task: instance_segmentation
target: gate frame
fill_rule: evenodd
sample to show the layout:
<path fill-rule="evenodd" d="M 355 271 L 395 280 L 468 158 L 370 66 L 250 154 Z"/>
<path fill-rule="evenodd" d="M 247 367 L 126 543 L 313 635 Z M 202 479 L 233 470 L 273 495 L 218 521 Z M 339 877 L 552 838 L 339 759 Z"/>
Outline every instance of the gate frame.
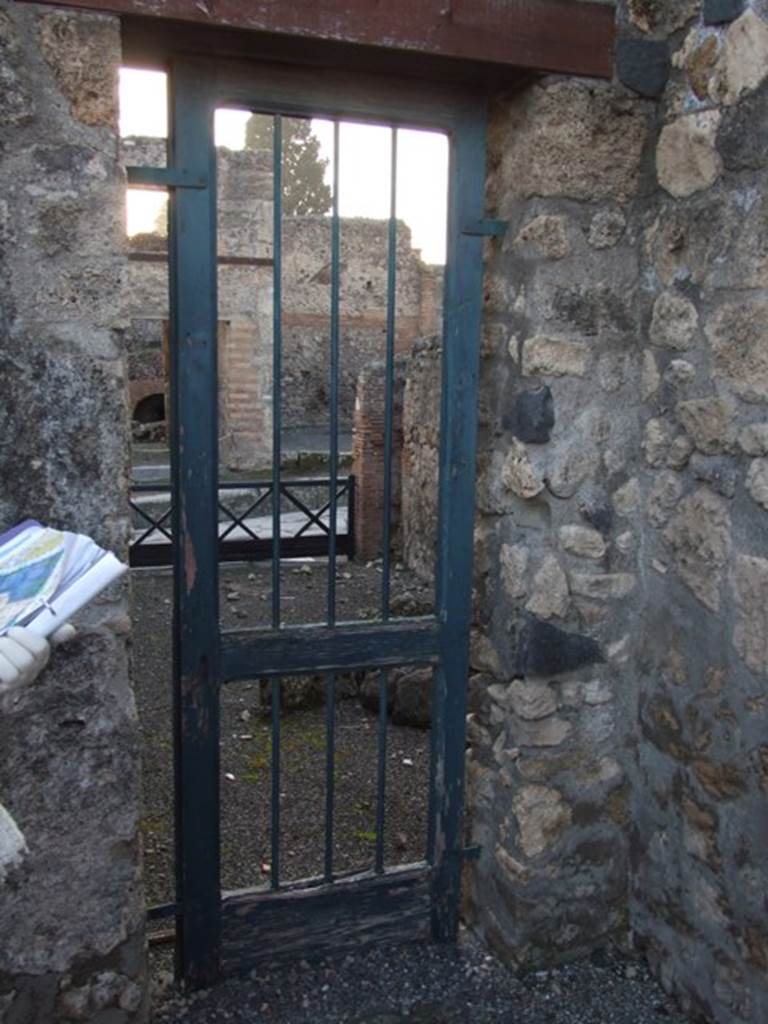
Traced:
<path fill-rule="evenodd" d="M 381 77 L 197 56 L 173 60 L 170 72 L 169 166 L 163 169 L 129 168 L 129 182 L 170 189 L 169 259 L 171 315 L 172 484 L 174 512 L 174 737 L 175 741 L 177 974 L 192 988 L 209 986 L 220 978 L 222 962 L 222 918 L 226 903 L 238 918 L 264 912 L 262 895 L 223 897 L 220 888 L 219 781 L 219 686 L 233 679 L 284 674 L 289 645 L 293 672 L 430 663 L 435 664 L 428 857 L 423 871 L 392 871 L 370 882 L 359 879 L 357 892 L 373 906 L 387 905 L 392 920 L 403 915 L 402 889 L 428 890 L 432 937 L 437 941 L 454 941 L 458 931 L 466 699 L 472 571 L 477 392 L 481 321 L 483 236 L 502 233 L 503 224 L 484 220 L 486 91 L 463 85 L 439 85 Z M 291 116 L 319 116 L 446 132 L 450 143 L 447 256 L 445 277 L 439 480 L 436 614 L 434 620 L 357 624 L 317 629 L 220 631 L 216 534 L 218 477 L 216 179 L 213 110 L 228 106 Z M 316 907 L 328 902 L 330 888 L 356 895 L 339 881 L 317 892 Z M 312 890 L 287 888 L 268 899 L 297 899 Z"/>

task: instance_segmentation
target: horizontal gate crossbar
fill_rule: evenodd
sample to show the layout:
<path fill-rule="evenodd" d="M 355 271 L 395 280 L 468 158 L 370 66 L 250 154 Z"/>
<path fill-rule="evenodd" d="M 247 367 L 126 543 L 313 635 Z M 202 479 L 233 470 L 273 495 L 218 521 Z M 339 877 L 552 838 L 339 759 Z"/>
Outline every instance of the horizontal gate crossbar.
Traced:
<path fill-rule="evenodd" d="M 202 189 L 207 188 L 208 182 L 204 176 L 191 174 L 183 169 L 136 166 L 130 166 L 125 168 L 129 186 L 141 187 L 152 189 L 183 188 Z"/>
<path fill-rule="evenodd" d="M 439 654 L 439 624 L 433 619 L 415 619 L 384 624 L 355 624 L 346 626 L 293 628 L 276 631 L 254 630 L 223 632 L 221 639 L 221 677 L 223 681 L 269 676 L 351 670 L 361 668 L 371 669 L 410 664 L 427 664 L 437 661 Z"/>
<path fill-rule="evenodd" d="M 360 875 L 327 885 L 272 893 L 262 890 L 228 896 L 223 899 L 223 965 L 225 973 L 248 970 L 257 963 L 315 958 L 341 953 L 373 943 L 401 943 L 427 940 L 429 936 L 431 870 L 420 866 L 395 870 L 382 876 Z"/>

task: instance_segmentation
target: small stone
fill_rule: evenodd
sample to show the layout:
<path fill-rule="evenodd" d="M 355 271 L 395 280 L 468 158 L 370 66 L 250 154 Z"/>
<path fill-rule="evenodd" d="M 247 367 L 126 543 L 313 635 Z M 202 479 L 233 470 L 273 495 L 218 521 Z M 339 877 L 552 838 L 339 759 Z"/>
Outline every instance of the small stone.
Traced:
<path fill-rule="evenodd" d="M 571 824 L 572 816 L 571 810 L 564 801 L 561 793 L 557 789 L 541 785 L 525 785 L 514 795 L 512 806 L 518 829 L 518 843 L 525 856 L 531 858 L 538 856 L 555 845 Z"/>
<path fill-rule="evenodd" d="M 528 560 L 528 550 L 521 544 L 513 545 L 503 544 L 500 553 L 502 583 L 507 594 L 510 598 L 517 599 L 524 597 L 526 593 L 526 584 L 525 579 Z"/>
<path fill-rule="evenodd" d="M 712 95 L 726 106 L 734 105 L 743 94 L 755 90 L 768 77 L 768 26 L 756 12 L 750 9 L 730 25 L 726 33 L 723 49 L 713 75 Z"/>
<path fill-rule="evenodd" d="M 716 454 L 729 450 L 734 443 L 734 428 L 735 410 L 732 404 L 723 399 L 697 399 L 679 402 L 676 407 L 676 414 L 682 425 L 690 436 L 696 448 L 704 454 Z"/>
<path fill-rule="evenodd" d="M 562 526 L 559 532 L 560 543 L 566 551 L 579 557 L 594 559 L 601 559 L 606 551 L 606 542 L 600 533 L 595 530 L 575 525 Z"/>
<path fill-rule="evenodd" d="M 758 424 L 752 424 L 744 428 L 740 433 L 738 439 L 739 446 L 747 454 L 753 456 L 761 456 L 768 455 L 768 423 L 760 423 Z"/>
<path fill-rule="evenodd" d="M 516 716 L 527 721 L 531 721 L 541 719 L 553 714 L 557 709 L 557 703 L 552 688 L 548 684 L 516 680 L 508 687 L 507 698 L 507 704 Z"/>
<path fill-rule="evenodd" d="M 733 635 L 733 646 L 749 668 L 763 676 L 768 675 L 768 560 L 754 556 L 737 555 L 732 571 L 732 584 L 735 596 L 736 624 Z"/>
<path fill-rule="evenodd" d="M 710 187 L 721 176 L 722 162 L 715 145 L 721 115 L 718 110 L 708 110 L 682 116 L 663 128 L 659 140 L 656 157 L 658 179 L 661 186 L 675 198 L 684 198 Z"/>
<path fill-rule="evenodd" d="M 682 497 L 683 487 L 679 475 L 670 471 L 664 471 L 658 475 L 649 493 L 646 507 L 649 520 L 655 527 L 662 527 L 666 523 Z"/>
<path fill-rule="evenodd" d="M 534 576 L 530 596 L 525 608 L 542 619 L 561 618 L 566 615 L 569 605 L 569 595 L 567 578 L 555 555 L 547 555 Z"/>
<path fill-rule="evenodd" d="M 568 234 L 568 219 L 562 216 L 542 214 L 527 223 L 521 230 L 515 241 L 516 245 L 529 247 L 534 250 L 534 254 L 552 260 L 559 260 L 570 254 L 572 249 Z"/>
<path fill-rule="evenodd" d="M 619 36 L 616 48 L 616 69 L 619 80 L 626 86 L 642 96 L 649 98 L 658 98 L 663 94 L 669 78 L 671 66 L 668 45 L 665 41 L 661 41 L 624 36 Z"/>
<path fill-rule="evenodd" d="M 501 481 L 504 486 L 518 496 L 527 499 L 533 498 L 544 490 L 544 483 L 532 468 L 525 446 L 517 441 L 513 442 L 501 468 Z"/>
<path fill-rule="evenodd" d="M 539 335 L 527 339 L 524 344 L 522 373 L 526 376 L 538 375 L 558 377 L 563 376 L 574 376 L 581 377 L 585 374 L 590 350 L 584 343 L 560 337 Z"/>
<path fill-rule="evenodd" d="M 671 430 L 669 425 L 663 420 L 652 418 L 646 425 L 642 446 L 648 466 L 659 467 L 665 463 L 671 441 Z"/>
<path fill-rule="evenodd" d="M 613 494 L 613 503 L 618 515 L 625 517 L 629 516 L 639 508 L 641 500 L 641 493 L 639 480 L 633 477 Z"/>
<path fill-rule="evenodd" d="M 694 366 L 686 360 L 680 359 L 672 359 L 668 365 L 664 373 L 664 381 L 671 386 L 680 389 L 684 387 L 692 381 L 696 374 Z"/>
<path fill-rule="evenodd" d="M 604 660 L 600 646 L 594 639 L 580 634 L 567 632 L 551 624 L 531 617 L 524 624 L 518 639 L 517 666 L 518 674 L 523 677 L 538 676 L 552 676 L 572 671 L 583 666 Z"/>
<path fill-rule="evenodd" d="M 633 592 L 637 583 L 637 577 L 631 573 L 590 574 L 582 573 L 572 573 L 571 578 L 571 589 L 573 593 L 587 598 L 599 600 L 623 599 Z"/>
<path fill-rule="evenodd" d="M 550 439 L 552 430 L 555 424 L 554 403 L 552 393 L 548 385 L 520 392 L 516 397 L 514 412 L 504 423 L 505 427 L 511 430 L 520 441 L 539 444 L 547 443 Z"/>
<path fill-rule="evenodd" d="M 730 544 L 730 519 L 727 506 L 723 499 L 706 488 L 700 488 L 680 503 L 677 513 L 665 530 L 663 536 L 673 551 L 676 567 L 680 577 L 698 599 L 709 609 L 716 612 L 720 606 L 720 586 Z"/>
<path fill-rule="evenodd" d="M 749 402 L 756 402 L 768 399 L 768 346 L 764 343 L 768 332 L 768 302 L 746 300 L 738 303 L 728 303 L 721 307 L 707 326 L 706 331 L 715 359 L 714 376 L 727 382 L 741 398 Z"/>
<path fill-rule="evenodd" d="M 637 546 L 637 536 L 631 531 L 623 531 L 616 539 L 615 544 L 617 549 L 624 555 L 628 555 L 634 552 Z"/>
<path fill-rule="evenodd" d="M 645 402 L 657 392 L 660 384 L 660 375 L 657 366 L 655 355 L 649 350 L 643 351 L 642 376 L 641 384 L 642 388 L 642 397 Z"/>
<path fill-rule="evenodd" d="M 588 238 L 589 243 L 594 249 L 602 250 L 615 246 L 621 238 L 626 228 L 626 219 L 621 210 L 605 209 L 598 212 L 591 221 Z"/>
<path fill-rule="evenodd" d="M 695 339 L 699 319 L 695 306 L 687 299 L 675 291 L 665 291 L 655 301 L 650 331 L 650 341 L 654 346 L 682 350 L 688 349 Z"/>
<path fill-rule="evenodd" d="M 691 471 L 696 479 L 708 484 L 714 492 L 728 498 L 733 498 L 736 492 L 739 476 L 738 472 L 731 460 L 723 458 L 715 458 L 695 455 L 691 458 L 690 465 Z"/>
<path fill-rule="evenodd" d="M 754 500 L 765 509 L 768 509 L 768 458 L 759 458 L 752 461 L 746 480 L 746 486 L 748 491 Z"/>

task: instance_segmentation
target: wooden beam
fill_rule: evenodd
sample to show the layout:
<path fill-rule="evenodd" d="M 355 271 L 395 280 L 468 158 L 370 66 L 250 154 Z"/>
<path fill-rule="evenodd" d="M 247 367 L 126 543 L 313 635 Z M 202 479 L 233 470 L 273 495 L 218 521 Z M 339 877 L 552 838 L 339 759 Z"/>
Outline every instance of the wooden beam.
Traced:
<path fill-rule="evenodd" d="M 289 37 L 375 47 L 389 51 L 412 52 L 522 69 L 611 77 L 616 16 L 612 5 L 581 0 L 442 0 L 352 0 L 201 0 L 197 4 L 184 0 L 67 0 L 66 7 L 203 24 L 208 27 L 235 28 Z M 62 5 L 60 0 L 24 0 L 30 2 Z"/>

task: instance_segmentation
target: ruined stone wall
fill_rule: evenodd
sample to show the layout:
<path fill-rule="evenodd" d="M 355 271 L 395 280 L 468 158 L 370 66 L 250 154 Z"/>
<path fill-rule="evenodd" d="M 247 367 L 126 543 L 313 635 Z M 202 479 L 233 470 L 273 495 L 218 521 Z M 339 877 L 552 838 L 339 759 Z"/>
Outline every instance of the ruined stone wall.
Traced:
<path fill-rule="evenodd" d="M 125 248 L 121 211 L 124 180 L 118 162 L 116 91 L 120 52 L 118 19 L 24 6 L 0 1 L 0 460 L 0 531 L 29 515 L 58 527 L 86 531 L 103 545 L 125 555 L 127 532 L 127 440 L 126 361 L 120 325 Z M 78 1020 L 115 1024 L 144 1020 L 144 932 L 138 827 L 140 801 L 136 711 L 128 676 L 126 592 L 119 586 L 88 610 L 76 639 L 55 653 L 43 675 L 0 712 L 0 795 L 25 834 L 29 853 L 0 889 L 0 1018 L 13 1024 Z"/>
<path fill-rule="evenodd" d="M 718 1023 L 766 1019 L 768 936 L 760 915 L 768 850 L 762 825 L 768 744 L 764 722 L 766 551 L 766 351 L 766 75 L 768 71 L 768 6 L 724 0 L 630 0 L 619 7 L 618 85 L 548 78 L 497 103 L 491 124 L 489 209 L 510 221 L 508 236 L 489 247 L 483 348 L 473 668 L 486 676 L 486 704 L 470 723 L 469 786 L 473 840 L 482 844 L 481 860 L 468 874 L 467 912 L 478 928 L 506 957 L 528 964 L 576 954 L 611 938 L 634 934 L 669 989 L 692 1011 Z"/>
<path fill-rule="evenodd" d="M 644 7 L 636 1 L 630 4 L 628 28 L 639 42 L 654 39 L 672 54 L 672 74 L 659 106 L 650 179 L 656 194 L 637 226 L 642 280 L 638 345 L 642 362 L 641 403 L 643 460 L 630 484 L 638 498 L 633 518 L 643 540 L 644 601 L 635 626 L 637 687 L 631 771 L 631 922 L 666 984 L 691 1011 L 724 1024 L 768 1019 L 768 932 L 762 906 L 767 883 L 768 845 L 764 821 L 768 774 L 766 603 L 768 595 L 768 196 L 768 4 L 718 1 Z"/>
<path fill-rule="evenodd" d="M 219 312 L 221 324 L 220 409 L 223 462 L 247 467 L 268 459 L 271 433 L 272 267 L 227 264 L 226 257 L 271 259 L 273 249 L 271 157 L 270 153 L 218 149 L 218 222 L 219 254 Z M 283 378 L 282 397 L 285 426 L 327 428 L 330 367 L 330 218 L 322 216 L 285 217 L 283 224 Z M 346 217 L 341 221 L 340 286 L 340 367 L 339 408 L 342 425 L 351 428 L 358 375 L 372 361 L 384 359 L 386 348 L 388 222 Z M 158 233 L 133 238 L 127 290 L 131 389 L 133 405 L 147 394 L 162 391 L 157 373 L 164 320 L 168 317 L 167 264 L 156 257 L 165 251 L 165 239 Z M 442 315 L 442 267 L 425 265 L 411 245 L 410 229 L 399 224 L 396 260 L 396 351 L 407 354 L 416 338 L 438 332 Z M 165 166 L 165 140 L 133 137 L 123 140 L 123 157 L 127 164 Z"/>

